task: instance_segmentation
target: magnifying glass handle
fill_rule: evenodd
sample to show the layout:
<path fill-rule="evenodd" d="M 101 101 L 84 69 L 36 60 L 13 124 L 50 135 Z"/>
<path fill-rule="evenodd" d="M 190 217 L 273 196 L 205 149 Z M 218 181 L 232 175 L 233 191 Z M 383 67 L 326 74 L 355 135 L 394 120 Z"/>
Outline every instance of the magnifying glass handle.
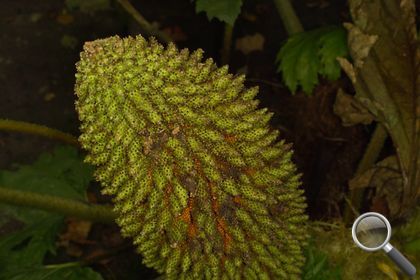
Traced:
<path fill-rule="evenodd" d="M 400 269 L 408 275 L 413 277 L 416 273 L 416 269 L 410 261 L 406 258 L 395 248 L 389 244 L 387 244 L 384 248 L 387 254 Z"/>

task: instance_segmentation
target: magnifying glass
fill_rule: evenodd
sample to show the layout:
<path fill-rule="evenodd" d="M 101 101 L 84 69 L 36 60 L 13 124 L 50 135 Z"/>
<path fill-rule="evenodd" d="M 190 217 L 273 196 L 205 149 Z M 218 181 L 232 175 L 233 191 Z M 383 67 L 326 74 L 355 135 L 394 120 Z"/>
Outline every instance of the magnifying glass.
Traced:
<path fill-rule="evenodd" d="M 375 251 L 383 249 L 386 253 L 401 270 L 410 276 L 414 276 L 416 272 L 416 268 L 396 249 L 389 242 L 391 235 L 391 226 L 388 220 L 381 214 L 374 212 L 367 212 L 358 217 L 353 224 L 352 231 L 352 237 L 357 246 L 366 251 Z"/>

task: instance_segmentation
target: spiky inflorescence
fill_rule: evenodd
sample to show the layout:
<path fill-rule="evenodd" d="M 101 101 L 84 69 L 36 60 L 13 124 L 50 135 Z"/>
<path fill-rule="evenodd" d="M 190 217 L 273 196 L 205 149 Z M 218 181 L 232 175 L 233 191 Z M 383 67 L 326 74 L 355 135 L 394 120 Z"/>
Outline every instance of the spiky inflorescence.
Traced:
<path fill-rule="evenodd" d="M 180 51 L 171 43 L 166 49 L 154 40 L 147 41 L 139 36 L 134 39 L 114 37 L 86 43 L 77 66 L 76 82 L 77 108 L 81 122 L 80 142 L 88 152 L 87 161 L 97 166 L 95 176 L 103 184 L 103 194 L 112 194 L 122 234 L 132 237 L 145 264 L 173 279 L 298 279 L 303 261 L 302 248 L 307 236 L 305 225 L 305 200 L 299 187 L 299 176 L 291 160 L 292 150 L 282 141 L 276 141 L 279 132 L 268 128 L 268 122 L 272 115 L 265 109 L 257 109 L 257 88 L 244 89 L 244 77 L 230 75 L 226 66 L 218 69 L 211 59 L 202 62 L 202 49 L 191 54 L 185 49 Z"/>

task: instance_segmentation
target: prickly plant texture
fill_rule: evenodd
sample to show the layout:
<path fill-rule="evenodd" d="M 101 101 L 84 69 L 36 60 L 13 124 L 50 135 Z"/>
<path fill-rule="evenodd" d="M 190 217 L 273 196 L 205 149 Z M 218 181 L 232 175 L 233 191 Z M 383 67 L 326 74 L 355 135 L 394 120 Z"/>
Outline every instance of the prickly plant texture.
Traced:
<path fill-rule="evenodd" d="M 307 237 L 305 207 L 305 200 L 299 187 L 299 176 L 291 159 L 291 147 L 278 139 L 278 131 L 269 128 L 268 123 L 272 115 L 265 109 L 257 109 L 258 101 L 254 99 L 259 89 L 243 87 L 244 77 L 229 75 L 227 67 L 217 68 L 212 59 L 202 60 L 203 50 L 198 50 L 190 54 L 186 49 L 180 51 L 171 43 L 165 48 L 152 39 L 148 41 L 141 36 L 134 38 L 113 37 L 86 43 L 77 66 L 76 83 L 76 106 L 81 122 L 80 142 L 88 152 L 87 161 L 96 166 L 95 176 L 102 185 L 102 192 L 113 196 L 114 206 L 123 235 L 131 237 L 143 257 L 144 264 L 155 269 L 170 279 L 298 279 L 304 260 L 302 249 Z"/>

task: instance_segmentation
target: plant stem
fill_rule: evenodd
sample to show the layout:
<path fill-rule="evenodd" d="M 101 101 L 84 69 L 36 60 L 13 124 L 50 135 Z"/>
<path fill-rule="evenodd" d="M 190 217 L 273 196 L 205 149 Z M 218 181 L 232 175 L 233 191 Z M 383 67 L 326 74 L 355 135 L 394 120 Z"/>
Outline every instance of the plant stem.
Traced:
<path fill-rule="evenodd" d="M 0 130 L 28 133 L 62 141 L 70 145 L 79 146 L 79 143 L 76 137 L 75 137 L 70 134 L 62 132 L 58 130 L 54 129 L 41 125 L 33 124 L 25 122 L 5 119 L 0 119 Z"/>
<path fill-rule="evenodd" d="M 224 33 L 223 48 L 221 52 L 221 64 L 224 65 L 228 64 L 230 59 L 230 55 L 232 42 L 233 28 L 233 26 L 227 23 L 225 23 Z"/>
<path fill-rule="evenodd" d="M 95 222 L 112 223 L 115 219 L 116 216 L 110 207 L 101 205 L 96 205 L 77 200 L 64 198 L 52 195 L 26 191 L 17 190 L 9 188 L 0 187 L 0 202 L 19 206 L 23 206 L 35 208 L 60 214 L 67 216 L 74 217 Z"/>
<path fill-rule="evenodd" d="M 47 269 L 61 269 L 71 267 L 81 266 L 81 263 L 79 262 L 68 262 L 66 263 L 54 264 L 46 265 L 42 266 Z"/>
<path fill-rule="evenodd" d="M 171 42 L 172 40 L 167 34 L 157 29 L 146 20 L 140 12 L 136 10 L 134 6 L 127 0 L 117 0 L 118 3 L 129 13 L 145 32 L 149 35 L 155 36 L 158 40 L 162 42 L 167 43 Z"/>
<path fill-rule="evenodd" d="M 372 167 L 377 160 L 382 149 L 388 134 L 386 130 L 382 124 L 378 123 L 377 124 L 369 142 L 364 154 L 357 167 L 354 177 L 361 175 L 371 167 Z M 364 189 L 355 188 L 350 191 L 349 202 L 350 206 L 346 204 L 344 211 L 344 220 L 345 224 L 350 224 L 355 217 L 351 207 L 351 205 L 354 209 L 359 210 L 361 206 L 363 197 Z"/>
<path fill-rule="evenodd" d="M 357 176 L 360 175 L 366 171 L 377 161 L 379 154 L 383 147 L 385 141 L 388 135 L 386 130 L 382 124 L 377 123 L 374 131 L 363 156 L 357 167 L 355 175 Z"/>
<path fill-rule="evenodd" d="M 304 31 L 303 27 L 300 21 L 295 12 L 290 0 L 274 0 L 275 4 L 280 15 L 281 19 L 288 34 L 291 35 Z"/>

